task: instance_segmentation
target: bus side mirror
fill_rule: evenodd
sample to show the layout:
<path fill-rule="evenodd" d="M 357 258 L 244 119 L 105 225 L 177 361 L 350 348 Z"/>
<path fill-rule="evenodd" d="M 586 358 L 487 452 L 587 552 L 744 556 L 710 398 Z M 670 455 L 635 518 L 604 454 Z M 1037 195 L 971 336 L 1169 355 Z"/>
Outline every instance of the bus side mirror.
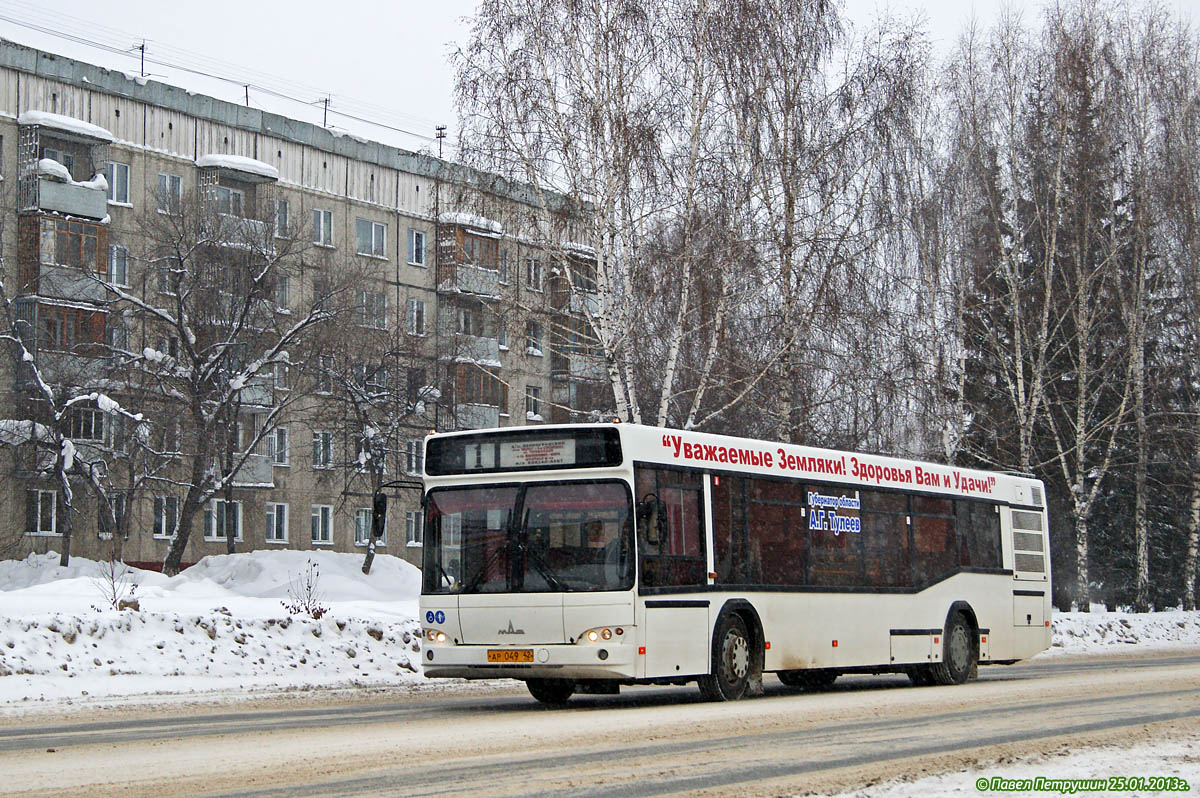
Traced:
<path fill-rule="evenodd" d="M 372 536 L 377 539 L 382 538 L 385 532 L 387 503 L 387 496 L 382 492 L 376 492 L 373 498 L 372 521 Z"/>

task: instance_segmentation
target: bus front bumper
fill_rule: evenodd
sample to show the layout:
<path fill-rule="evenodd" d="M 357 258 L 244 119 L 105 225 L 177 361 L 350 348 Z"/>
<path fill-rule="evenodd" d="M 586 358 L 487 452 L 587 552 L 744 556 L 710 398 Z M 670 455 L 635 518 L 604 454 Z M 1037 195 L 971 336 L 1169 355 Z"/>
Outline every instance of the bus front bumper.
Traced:
<path fill-rule="evenodd" d="M 476 645 L 440 646 L 426 643 L 422 656 L 424 675 L 433 678 L 443 677 L 485 679 L 494 678 L 569 678 L 576 679 L 599 678 L 636 678 L 636 647 L 627 644 L 607 645 L 547 645 L 522 648 Z"/>

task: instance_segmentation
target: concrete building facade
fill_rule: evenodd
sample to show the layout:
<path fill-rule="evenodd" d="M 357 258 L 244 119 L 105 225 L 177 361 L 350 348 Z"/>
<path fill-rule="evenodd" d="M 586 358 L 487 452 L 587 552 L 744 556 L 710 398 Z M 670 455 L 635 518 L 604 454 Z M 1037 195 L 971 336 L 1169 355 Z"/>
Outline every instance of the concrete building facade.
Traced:
<path fill-rule="evenodd" d="M 20 421 L 40 418 L 34 370 L 47 384 L 91 388 L 97 397 L 73 408 L 63 427 L 78 452 L 104 452 L 114 493 L 115 535 L 85 479 L 72 477 L 72 554 L 101 559 L 117 550 L 128 563 L 160 564 L 176 530 L 187 477 L 188 425 L 171 392 L 123 359 L 173 358 L 182 344 L 155 322 L 150 307 L 174 302 L 173 273 L 161 256 L 163 231 L 190 212 L 201 215 L 206 263 L 228 264 L 229 279 L 279 255 L 270 301 L 252 330 L 282 329 L 313 307 L 334 271 L 344 277 L 340 340 L 328 340 L 304 362 L 277 363 L 242 387 L 227 426 L 240 465 L 231 484 L 203 507 L 182 560 L 225 552 L 230 531 L 239 550 L 273 547 L 364 550 L 380 476 L 367 474 L 354 417 L 332 383 L 340 376 L 359 373 L 368 390 L 400 397 L 381 479 L 389 501 L 382 551 L 419 562 L 423 535 L 417 484 L 423 435 L 441 430 L 585 420 L 606 413 L 613 402 L 587 321 L 599 308 L 585 213 L 562 196 L 538 197 L 525 187 L 455 164 L 7 42 L 0 42 L 0 153 L 3 283 L 11 305 L 11 329 L 35 358 L 23 364 L 10 343 L 0 374 L 8 445 L 0 449 L 0 546 L 5 557 L 59 549 L 66 508 L 43 451 L 20 438 Z M 132 422 L 105 411 L 107 396 L 144 415 L 158 461 L 140 472 L 125 456 Z M 128 466 L 125 483 L 114 471 Z"/>

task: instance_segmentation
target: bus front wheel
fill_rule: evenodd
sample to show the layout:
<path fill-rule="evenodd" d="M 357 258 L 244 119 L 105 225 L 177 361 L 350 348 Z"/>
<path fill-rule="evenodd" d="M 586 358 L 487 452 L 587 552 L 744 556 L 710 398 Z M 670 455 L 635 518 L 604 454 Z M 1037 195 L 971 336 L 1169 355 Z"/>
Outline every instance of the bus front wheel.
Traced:
<path fill-rule="evenodd" d="M 532 696 L 539 702 L 550 705 L 561 705 L 566 703 L 575 691 L 575 684 L 572 680 L 564 679 L 526 679 L 527 687 Z"/>
<path fill-rule="evenodd" d="M 934 683 L 942 685 L 955 685 L 965 683 L 977 664 L 977 652 L 972 640 L 972 628 L 963 613 L 957 612 L 951 618 L 945 630 L 943 646 L 943 661 L 930 666 Z"/>
<path fill-rule="evenodd" d="M 699 679 L 699 686 L 704 699 L 712 701 L 724 701 L 741 699 L 746 693 L 750 682 L 753 659 L 749 634 L 742 618 L 735 613 L 727 613 L 720 618 L 714 633 L 711 672 Z"/>

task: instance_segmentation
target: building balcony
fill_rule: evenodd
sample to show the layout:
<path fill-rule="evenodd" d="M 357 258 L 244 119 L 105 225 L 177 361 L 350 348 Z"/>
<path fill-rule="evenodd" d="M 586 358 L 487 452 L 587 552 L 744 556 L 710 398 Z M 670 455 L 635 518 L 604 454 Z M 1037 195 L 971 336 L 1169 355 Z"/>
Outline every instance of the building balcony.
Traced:
<path fill-rule="evenodd" d="M 444 278 L 438 287 L 439 293 L 448 294 L 460 293 L 476 295 L 485 298 L 498 298 L 500 289 L 499 274 L 498 270 L 463 264 L 450 264 L 442 266 Z"/>
<path fill-rule="evenodd" d="M 598 294 L 594 292 L 581 291 L 577 291 L 572 293 L 570 297 L 569 308 L 570 312 L 580 314 L 590 313 L 593 317 L 600 313 L 600 299 Z"/>
<path fill-rule="evenodd" d="M 233 478 L 233 487 L 253 487 L 270 488 L 274 487 L 273 476 L 273 464 L 267 455 L 251 454 L 235 474 Z"/>
<path fill-rule="evenodd" d="M 41 296 L 88 302 L 103 303 L 109 298 L 105 285 L 93 274 L 87 273 L 77 268 L 41 264 L 37 276 L 36 292 Z"/>
<path fill-rule="evenodd" d="M 475 364 L 495 368 L 500 368 L 498 339 L 457 333 L 446 338 L 446 349 L 441 359 Z"/>
<path fill-rule="evenodd" d="M 39 176 L 34 184 L 34 196 L 27 200 L 25 210 L 37 210 L 61 213 L 65 215 L 101 220 L 107 216 L 107 192 L 105 187 L 86 183 L 64 182 L 51 178 Z"/>
<path fill-rule="evenodd" d="M 472 404 L 459 404 L 455 406 L 456 420 L 456 428 L 461 429 L 484 429 L 499 427 L 499 407 L 486 405 Z"/>
<path fill-rule="evenodd" d="M 219 246 L 246 249 L 254 252 L 269 253 L 274 252 L 274 238 L 273 229 L 264 221 L 245 218 L 229 214 L 219 213 L 214 239 Z"/>
<path fill-rule="evenodd" d="M 563 354 L 554 353 L 551 360 L 551 369 L 552 377 L 556 379 L 575 379 L 599 381 L 605 378 L 604 359 L 597 355 L 569 353 Z"/>
<path fill-rule="evenodd" d="M 89 356 L 64 352 L 52 352 L 38 351 L 35 355 L 35 365 L 43 382 L 53 385 L 92 385 L 104 378 L 108 363 L 107 358 Z M 18 370 L 20 385 L 25 388 L 35 387 L 36 383 L 31 367 L 23 364 Z"/>
<path fill-rule="evenodd" d="M 270 375 L 262 375 L 250 378 L 239 392 L 241 404 L 247 406 L 272 407 L 274 403 L 274 378 Z"/>

